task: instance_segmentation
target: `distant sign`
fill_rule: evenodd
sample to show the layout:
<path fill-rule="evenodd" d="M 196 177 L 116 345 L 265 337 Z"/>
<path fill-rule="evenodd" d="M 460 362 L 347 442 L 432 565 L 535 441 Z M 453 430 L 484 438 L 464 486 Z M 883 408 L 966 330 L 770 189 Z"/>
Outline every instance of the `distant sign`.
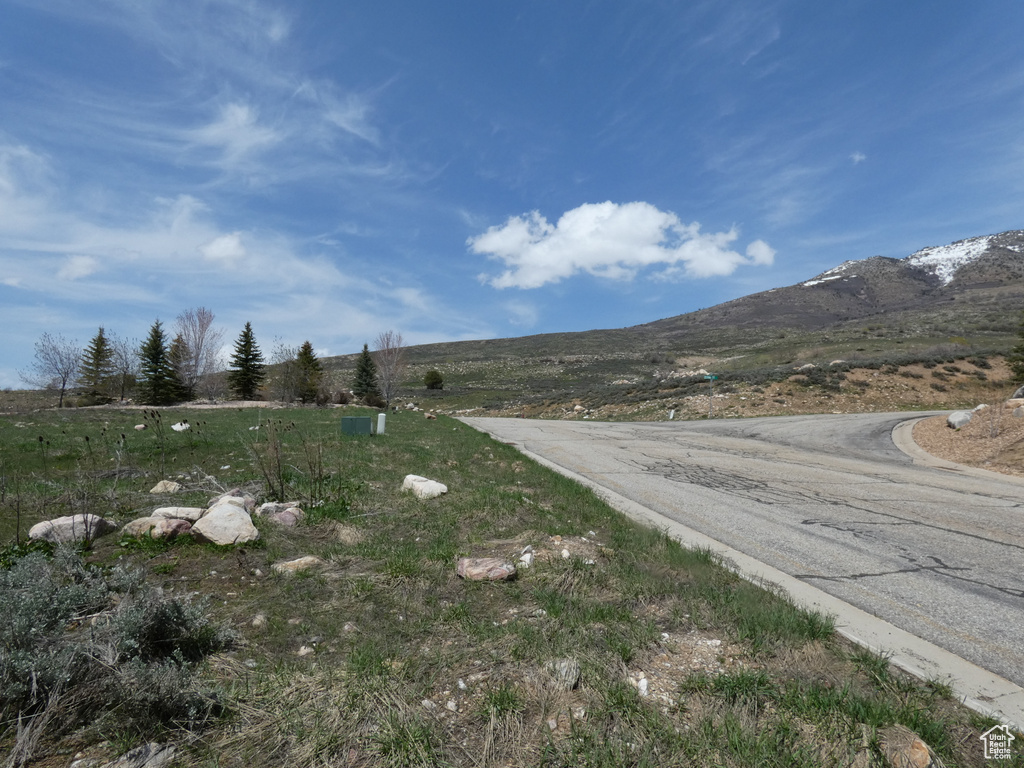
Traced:
<path fill-rule="evenodd" d="M 716 375 L 705 375 L 704 378 L 706 380 L 717 380 L 718 376 Z"/>

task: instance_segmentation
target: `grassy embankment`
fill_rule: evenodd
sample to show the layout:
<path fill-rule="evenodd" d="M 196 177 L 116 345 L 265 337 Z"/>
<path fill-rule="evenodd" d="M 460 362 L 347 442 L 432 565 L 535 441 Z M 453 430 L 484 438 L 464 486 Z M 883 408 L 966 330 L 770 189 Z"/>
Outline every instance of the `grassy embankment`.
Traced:
<path fill-rule="evenodd" d="M 739 579 L 706 552 L 686 550 L 660 533 L 630 523 L 582 487 L 532 463 L 510 448 L 445 417 L 429 422 L 414 412 L 392 415 L 385 437 L 342 437 L 337 426 L 342 410 L 164 411 L 139 433 L 140 411 L 48 411 L 0 418 L 0 543 L 9 545 L 35 521 L 75 512 L 94 512 L 124 522 L 161 505 L 203 505 L 215 493 L 238 485 L 264 500 L 272 495 L 301 500 L 311 516 L 292 530 L 257 522 L 263 536 L 256 545 L 223 549 L 181 541 L 162 543 L 105 537 L 83 554 L 95 577 L 117 582 L 93 595 L 92 617 L 106 615 L 126 588 L 114 576 L 136 567 L 157 596 L 192 606 L 179 624 L 201 639 L 152 663 L 161 674 L 139 677 L 140 656 L 122 652 L 104 673 L 120 681 L 161 679 L 166 703 L 113 696 L 103 679 L 87 678 L 80 692 L 59 687 L 3 700 L 0 751 L 8 751 L 19 737 L 18 715 L 60 715 L 38 723 L 34 751 L 49 765 L 65 765 L 76 751 L 106 755 L 150 739 L 176 742 L 182 766 L 458 765 L 639 766 L 803 766 L 866 765 L 881 758 L 880 741 L 896 723 L 918 732 L 948 765 L 983 765 L 979 733 L 993 723 L 952 702 L 940 681 L 915 681 L 834 635 L 830 618 L 796 609 L 787 599 Z M 537 553 L 534 564 L 509 583 L 464 583 L 454 573 L 458 556 L 516 557 L 527 544 Z M 407 472 L 446 482 L 449 494 L 423 502 L 399 491 Z M 81 616 L 72 622 L 52 621 L 38 644 L 55 648 L 62 636 L 83 637 Z M 273 573 L 272 564 L 306 554 L 322 558 L 322 565 L 293 577 Z M 185 489 L 172 497 L 152 497 L 147 491 L 161 478 L 179 479 Z M 194 614 L 196 604 L 228 631 L 215 631 Z M 178 434 L 168 426 L 184 417 L 193 428 Z M 7 655 L 0 674 L 15 669 Z"/>

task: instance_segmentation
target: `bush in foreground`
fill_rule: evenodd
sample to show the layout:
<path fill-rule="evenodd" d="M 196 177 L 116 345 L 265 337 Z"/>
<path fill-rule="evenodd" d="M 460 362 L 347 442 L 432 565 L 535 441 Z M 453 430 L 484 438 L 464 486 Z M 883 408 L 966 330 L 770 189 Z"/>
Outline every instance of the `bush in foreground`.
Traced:
<path fill-rule="evenodd" d="M 102 731 L 150 733 L 153 728 L 197 727 L 212 716 L 214 699 L 199 688 L 195 678 L 196 666 L 205 656 L 230 644 L 231 634 L 207 620 L 205 603 L 167 596 L 147 586 L 140 572 L 117 567 L 106 571 L 86 565 L 76 551 L 60 547 L 51 558 L 40 552 L 29 552 L 0 573 L 0 614 L 7 618 L 0 626 L 0 722 L 0 744 L 14 739 L 13 765 L 29 761 L 34 744 L 44 736 L 53 737 L 87 724 Z"/>

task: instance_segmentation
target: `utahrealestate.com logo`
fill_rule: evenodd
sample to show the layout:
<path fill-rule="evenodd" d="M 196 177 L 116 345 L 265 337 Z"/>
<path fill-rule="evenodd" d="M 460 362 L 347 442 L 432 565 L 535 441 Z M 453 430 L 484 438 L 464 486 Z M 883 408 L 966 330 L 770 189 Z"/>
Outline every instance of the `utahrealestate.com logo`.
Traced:
<path fill-rule="evenodd" d="M 996 726 L 981 734 L 980 738 L 984 744 L 984 755 L 986 759 L 1011 759 L 1011 744 L 1015 737 L 1006 724 Z"/>

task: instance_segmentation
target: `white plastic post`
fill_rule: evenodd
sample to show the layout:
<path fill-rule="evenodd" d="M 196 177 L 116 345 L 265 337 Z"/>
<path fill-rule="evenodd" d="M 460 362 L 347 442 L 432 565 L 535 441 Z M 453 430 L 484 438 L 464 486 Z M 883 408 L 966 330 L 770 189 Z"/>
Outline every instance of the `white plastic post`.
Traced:
<path fill-rule="evenodd" d="M 379 413 L 377 421 L 377 435 L 384 435 L 385 433 L 386 413 Z"/>

